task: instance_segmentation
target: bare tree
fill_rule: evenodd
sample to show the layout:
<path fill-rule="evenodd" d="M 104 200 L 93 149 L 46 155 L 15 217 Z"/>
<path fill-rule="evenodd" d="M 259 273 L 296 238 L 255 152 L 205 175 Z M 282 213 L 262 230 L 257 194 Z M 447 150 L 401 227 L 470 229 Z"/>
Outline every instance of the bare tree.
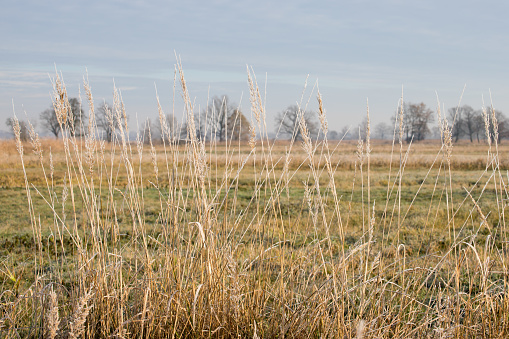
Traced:
<path fill-rule="evenodd" d="M 471 143 L 475 139 L 473 138 L 479 135 L 479 131 L 483 129 L 483 124 L 478 124 L 482 120 L 480 112 L 476 111 L 471 107 L 467 105 L 464 105 L 457 110 L 460 112 L 459 117 L 462 119 L 459 125 L 461 129 L 462 134 L 466 135 L 469 139 Z"/>
<path fill-rule="evenodd" d="M 28 141 L 29 137 L 29 130 L 27 121 L 19 120 L 19 124 L 20 132 L 19 130 L 20 136 L 20 140 L 23 141 Z M 14 135 L 15 131 L 14 130 L 15 125 L 15 121 L 13 118 L 9 118 L 6 120 L 6 124 L 10 129 L 12 134 Z"/>
<path fill-rule="evenodd" d="M 98 129 L 104 133 L 104 139 L 109 142 L 111 142 L 116 129 L 115 119 L 110 105 L 104 102 L 96 109 L 96 124 Z"/>
<path fill-rule="evenodd" d="M 374 137 L 377 138 L 382 139 L 386 139 L 393 136 L 392 135 L 393 130 L 390 125 L 384 122 L 379 122 L 381 123 L 376 124 L 374 128 Z"/>
<path fill-rule="evenodd" d="M 356 130 L 354 131 L 357 139 L 360 138 L 363 140 L 365 140 L 367 135 L 368 125 L 367 115 L 366 117 L 365 115 L 361 122 L 358 126 Z"/>
<path fill-rule="evenodd" d="M 57 118 L 55 110 L 53 107 L 47 109 L 40 113 L 40 120 L 42 121 L 42 125 L 45 129 L 53 134 L 57 139 L 61 132 L 61 127 L 67 127 L 71 133 L 71 135 L 81 135 L 83 130 L 83 124 L 85 120 L 85 114 L 81 107 L 80 101 L 76 98 L 70 98 L 68 102 L 69 106 L 68 118 L 65 122 L 65 126 L 61 126 Z"/>
<path fill-rule="evenodd" d="M 203 116 L 199 114 L 194 114 L 194 118 L 195 134 L 197 139 L 200 140 L 205 140 L 207 136 L 206 135 L 206 126 L 205 122 L 202 118 Z M 185 141 L 189 141 L 191 139 L 190 132 L 188 126 L 189 123 L 187 119 L 181 124 L 180 131 L 180 135 L 179 140 Z"/>
<path fill-rule="evenodd" d="M 227 125 L 227 137 L 233 140 L 248 140 L 250 136 L 250 123 L 241 111 L 236 108 L 230 116 L 229 114 Z"/>
<path fill-rule="evenodd" d="M 303 117 L 308 129 L 311 136 L 316 135 L 318 131 L 318 127 L 317 123 L 315 119 L 315 113 L 312 111 L 302 111 L 297 105 L 292 105 L 287 107 L 284 111 L 277 113 L 275 120 L 276 124 L 280 129 L 281 133 L 288 136 L 292 139 L 297 140 L 302 140 L 301 130 L 299 124 L 301 117 Z"/>
<path fill-rule="evenodd" d="M 451 136 L 454 142 L 456 142 L 459 140 L 463 133 L 463 124 L 462 111 L 459 107 L 457 108 L 450 108 L 448 111 L 448 123 L 450 127 L 451 125 Z"/>
<path fill-rule="evenodd" d="M 53 108 L 49 108 L 40 113 L 40 119 L 42 122 L 42 126 L 47 130 L 52 133 L 57 139 L 59 135 L 61 130 L 60 125 L 56 116 L 55 110 Z"/>
<path fill-rule="evenodd" d="M 418 141 L 424 140 L 430 132 L 429 123 L 433 121 L 433 111 L 427 107 L 424 103 L 415 104 L 411 103 L 404 103 L 404 116 L 403 127 L 406 141 L 410 142 L 411 140 Z M 396 115 L 398 115 L 398 111 Z"/>
<path fill-rule="evenodd" d="M 155 143 L 158 132 L 157 133 L 157 128 L 153 122 L 148 118 L 147 118 L 144 124 L 143 129 L 143 143 L 146 144 L 150 144 L 150 142 Z"/>
<path fill-rule="evenodd" d="M 83 135 L 83 125 L 85 121 L 86 117 L 84 112 L 81 106 L 81 103 L 78 98 L 70 98 L 68 102 L 69 102 L 69 106 L 71 111 L 70 114 L 70 119 L 67 120 L 67 124 L 72 135 Z"/>
<path fill-rule="evenodd" d="M 202 113 L 202 120 L 207 123 L 207 125 L 210 130 L 210 136 L 220 141 L 226 140 L 227 135 L 227 131 L 228 117 L 234 112 L 235 108 L 230 102 L 227 95 L 222 95 L 221 97 L 215 96 L 208 105 L 206 109 Z"/>
<path fill-rule="evenodd" d="M 327 138 L 330 140 L 339 140 L 342 136 L 335 130 L 329 130 L 327 134 Z"/>
<path fill-rule="evenodd" d="M 493 110 L 492 108 L 488 108 L 487 111 L 489 118 L 489 125 L 490 137 L 493 143 L 496 138 L 498 143 L 503 139 L 509 138 L 509 121 L 502 112 L 497 110 Z"/>
<path fill-rule="evenodd" d="M 339 134 L 339 138 L 342 138 L 346 140 L 352 139 L 351 130 L 350 126 L 345 126 L 340 130 Z"/>
<path fill-rule="evenodd" d="M 475 124 L 477 125 L 477 129 L 475 131 L 475 135 L 478 143 L 479 143 L 481 139 L 485 139 L 486 138 L 485 133 L 485 124 L 482 113 L 482 110 L 478 110 L 476 111 L 475 120 Z"/>
<path fill-rule="evenodd" d="M 163 116 L 161 122 L 161 117 L 159 117 L 153 127 L 154 127 L 157 132 L 159 137 L 163 138 L 163 134 L 166 139 L 172 140 L 178 137 L 178 122 L 174 114 L 168 114 Z M 152 135 L 155 136 L 155 134 Z"/>

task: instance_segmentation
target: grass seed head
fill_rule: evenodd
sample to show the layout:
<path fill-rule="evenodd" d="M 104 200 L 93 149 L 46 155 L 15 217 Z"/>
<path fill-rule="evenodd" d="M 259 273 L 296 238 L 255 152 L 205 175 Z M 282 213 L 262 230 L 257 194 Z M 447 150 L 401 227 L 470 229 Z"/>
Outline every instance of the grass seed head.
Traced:
<path fill-rule="evenodd" d="M 59 317 L 58 304 L 58 297 L 53 288 L 49 294 L 48 308 L 46 316 L 46 320 L 47 332 L 48 338 L 53 339 L 57 336 L 59 329 L 60 321 Z"/>

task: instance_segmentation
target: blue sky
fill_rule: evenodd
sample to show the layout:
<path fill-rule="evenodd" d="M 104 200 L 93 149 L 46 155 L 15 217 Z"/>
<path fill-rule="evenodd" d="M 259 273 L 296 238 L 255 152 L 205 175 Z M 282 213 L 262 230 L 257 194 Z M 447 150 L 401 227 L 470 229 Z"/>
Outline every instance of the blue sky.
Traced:
<path fill-rule="evenodd" d="M 466 84 L 462 103 L 480 109 L 483 95 L 488 104 L 490 89 L 495 107 L 509 115 L 508 55 L 509 49 L 509 3 L 504 1 L 301 1 L 238 1 L 223 0 L 201 1 L 48 1 L 4 1 L 0 13 L 0 129 L 6 130 L 4 120 L 15 112 L 37 121 L 39 113 L 51 105 L 51 85 L 48 75 L 53 75 L 56 67 L 63 74 L 70 96 L 77 96 L 86 68 L 96 101 L 112 101 L 113 79 L 122 92 L 128 114 L 141 120 L 157 115 L 154 84 L 156 85 L 166 113 L 171 112 L 175 52 L 181 56 L 190 92 L 197 105 L 205 106 L 208 96 L 226 94 L 249 115 L 249 92 L 247 84 L 246 64 L 252 66 L 262 88 L 267 78 L 267 104 L 268 124 L 272 125 L 275 113 L 300 100 L 306 78 L 309 73 L 308 88 L 305 98 L 311 97 L 310 109 L 316 108 L 315 94 L 310 91 L 316 81 L 323 96 L 331 130 L 358 124 L 366 113 L 366 99 L 369 98 L 371 116 L 375 122 L 388 121 L 395 110 L 403 87 L 406 102 L 423 102 L 436 109 L 436 91 L 446 109 L 456 106 Z M 177 90 L 176 116 L 182 115 L 180 95 Z"/>

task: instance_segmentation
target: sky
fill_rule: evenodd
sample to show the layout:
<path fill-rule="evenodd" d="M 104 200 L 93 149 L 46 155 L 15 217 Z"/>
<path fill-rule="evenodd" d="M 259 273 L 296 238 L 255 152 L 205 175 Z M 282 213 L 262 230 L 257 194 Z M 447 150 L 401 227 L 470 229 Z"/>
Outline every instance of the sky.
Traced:
<path fill-rule="evenodd" d="M 466 104 L 478 109 L 493 102 L 495 108 L 509 115 L 508 55 L 509 51 L 509 1 L 440 0 L 414 1 L 392 0 L 323 1 L 213 0 L 204 1 L 76 0 L 17 1 L 5 0 L 0 14 L 0 130 L 7 130 L 4 121 L 15 112 L 18 117 L 38 121 L 40 112 L 51 106 L 52 78 L 57 70 L 62 74 L 70 97 L 83 96 L 83 77 L 87 72 L 96 103 L 112 102 L 114 84 L 121 92 L 131 124 L 157 116 L 156 88 L 165 112 L 181 117 L 183 110 L 181 91 L 177 86 L 174 105 L 173 89 L 174 67 L 177 54 L 181 59 L 189 91 L 197 110 L 206 106 L 208 97 L 225 94 L 250 117 L 250 106 L 246 66 L 252 67 L 265 96 L 268 125 L 273 128 L 275 114 L 298 102 L 315 111 L 317 87 L 322 95 L 330 129 L 340 130 L 347 125 L 356 126 L 366 114 L 367 99 L 373 123 L 389 121 L 396 109 L 403 89 L 404 102 L 423 103 L 436 110 L 438 97 L 444 109 Z"/>

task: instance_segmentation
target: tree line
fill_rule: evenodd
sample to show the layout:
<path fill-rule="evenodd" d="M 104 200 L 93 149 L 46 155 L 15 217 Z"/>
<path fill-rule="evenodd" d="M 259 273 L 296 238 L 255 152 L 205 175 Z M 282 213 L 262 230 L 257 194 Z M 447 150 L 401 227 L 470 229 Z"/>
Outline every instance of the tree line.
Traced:
<path fill-rule="evenodd" d="M 281 135 L 298 140 L 302 137 L 300 133 L 299 122 L 302 118 L 306 123 L 311 137 L 320 139 L 325 137 L 319 127 L 315 112 L 309 110 L 303 111 L 296 106 L 289 106 L 283 111 L 278 113 L 275 118 L 276 128 Z M 413 139 L 417 141 L 422 140 L 430 133 L 429 125 L 433 120 L 433 111 L 427 108 L 425 104 L 420 104 L 404 104 L 403 109 L 406 113 L 403 116 L 402 126 L 406 141 Z M 331 140 L 365 138 L 368 127 L 368 122 L 366 116 L 356 128 L 343 127 L 340 131 L 333 130 L 327 131 L 327 138 Z M 371 127 L 371 135 L 373 138 L 388 139 L 393 137 L 393 127 L 389 124 L 385 122 L 381 122 Z M 396 121 L 393 117 L 393 126 Z"/>
<path fill-rule="evenodd" d="M 446 114 L 442 119 L 451 130 L 453 142 L 457 142 L 462 139 L 472 142 L 479 142 L 486 139 L 485 125 L 489 127 L 489 134 L 491 139 L 498 137 L 498 141 L 509 138 L 509 120 L 503 113 L 490 107 L 476 110 L 467 105 L 448 109 Z M 403 142 L 417 142 L 427 139 L 441 139 L 440 129 L 438 125 L 433 126 L 437 113 L 422 103 L 403 103 L 394 114 L 390 122 L 380 122 L 370 127 L 372 139 L 388 139 L 399 138 L 399 129 L 401 124 Z M 278 113 L 275 118 L 276 128 L 281 134 L 291 138 L 300 139 L 300 132 L 298 125 L 301 115 L 307 123 L 311 136 L 319 139 L 324 137 L 319 130 L 315 111 L 300 111 L 297 106 L 290 106 L 285 110 Z M 330 130 L 327 134 L 328 140 L 352 139 L 365 138 L 368 125 L 366 116 L 357 127 L 344 126 L 341 130 Z M 498 131 L 494 134 L 494 118 L 496 122 Z M 401 115 L 403 120 L 398 120 Z"/>
<path fill-rule="evenodd" d="M 251 124 L 239 107 L 232 103 L 227 95 L 213 97 L 204 109 L 194 115 L 194 121 L 196 137 L 201 140 L 249 140 L 251 131 Z M 402 128 L 404 142 L 416 142 L 429 138 L 440 139 L 440 132 L 438 126 L 430 126 L 435 120 L 436 113 L 423 103 L 402 103 L 389 122 L 380 122 L 371 127 L 371 137 L 377 139 L 391 139 L 399 136 L 399 124 Z M 501 111 L 489 109 L 481 110 L 466 105 L 449 109 L 444 119 L 451 128 L 451 134 L 454 142 L 464 139 L 479 142 L 486 139 L 485 120 L 492 120 L 494 114 L 498 127 L 498 141 L 509 137 L 509 121 Z M 311 137 L 322 140 L 325 136 L 320 130 L 316 112 L 302 109 L 295 105 L 291 105 L 275 115 L 275 127 L 276 137 L 298 140 L 302 139 L 301 131 L 299 127 L 300 119 L 304 120 Z M 62 128 L 66 128 L 72 135 L 81 136 L 86 128 L 87 117 L 81 106 L 81 101 L 71 97 L 68 101 L 69 118 L 64 122 L 59 122 L 52 106 L 39 114 L 42 127 L 56 138 L 60 136 Z M 173 140 L 184 141 L 189 138 L 188 121 L 178 122 L 174 114 L 168 114 L 152 120 L 146 119 L 143 128 L 144 140 L 155 142 L 163 137 Z M 110 143 L 118 129 L 112 105 L 104 102 L 95 109 L 95 124 L 103 139 Z M 328 130 L 327 138 L 332 140 L 365 138 L 367 122 L 365 117 L 356 128 L 344 127 L 340 130 Z M 20 135 L 23 141 L 29 139 L 29 126 L 27 122 L 20 120 Z M 14 121 L 10 117 L 5 123 L 12 129 Z M 490 134 L 494 138 L 492 122 Z M 399 116 L 403 116 L 403 120 L 399 122 Z"/>
<path fill-rule="evenodd" d="M 467 105 L 450 108 L 442 119 L 442 123 L 446 123 L 450 129 L 453 142 L 457 142 L 462 139 L 479 142 L 487 138 L 485 125 L 489 127 L 489 135 L 492 140 L 497 135 L 499 143 L 502 139 L 509 138 L 509 122 L 506 116 L 501 112 L 490 107 L 476 110 Z M 404 137 L 405 141 L 419 141 L 430 137 L 436 139 L 440 138 L 440 126 L 430 127 L 430 123 L 434 121 L 434 117 L 438 115 L 430 109 L 423 103 L 418 104 L 406 103 L 403 106 L 404 115 L 403 124 Z M 495 122 L 499 130 L 495 133 L 494 128 Z M 395 117 L 391 121 L 396 122 Z"/>
<path fill-rule="evenodd" d="M 232 140 L 249 140 L 251 123 L 239 108 L 229 100 L 227 95 L 213 97 L 205 109 L 193 115 L 197 138 L 201 140 L 215 140 L 219 141 Z M 39 119 L 44 130 L 57 138 L 61 135 L 63 129 L 68 130 L 74 136 L 83 136 L 87 128 L 87 117 L 78 98 L 69 98 L 68 105 L 69 118 L 64 122 L 58 120 L 54 106 L 50 107 L 39 114 Z M 188 124 L 185 120 L 179 123 L 173 114 L 160 115 L 160 116 L 153 120 L 148 119 L 144 122 L 143 129 L 144 140 L 156 142 L 163 137 L 176 141 L 184 141 L 189 138 Z M 114 107 L 106 102 L 102 102 L 94 111 L 94 124 L 101 137 L 110 143 L 119 129 L 115 116 Z M 20 137 L 23 141 L 27 141 L 29 137 L 29 124 L 23 120 L 19 120 Z M 15 122 L 12 118 L 7 118 L 6 125 L 12 130 Z"/>

